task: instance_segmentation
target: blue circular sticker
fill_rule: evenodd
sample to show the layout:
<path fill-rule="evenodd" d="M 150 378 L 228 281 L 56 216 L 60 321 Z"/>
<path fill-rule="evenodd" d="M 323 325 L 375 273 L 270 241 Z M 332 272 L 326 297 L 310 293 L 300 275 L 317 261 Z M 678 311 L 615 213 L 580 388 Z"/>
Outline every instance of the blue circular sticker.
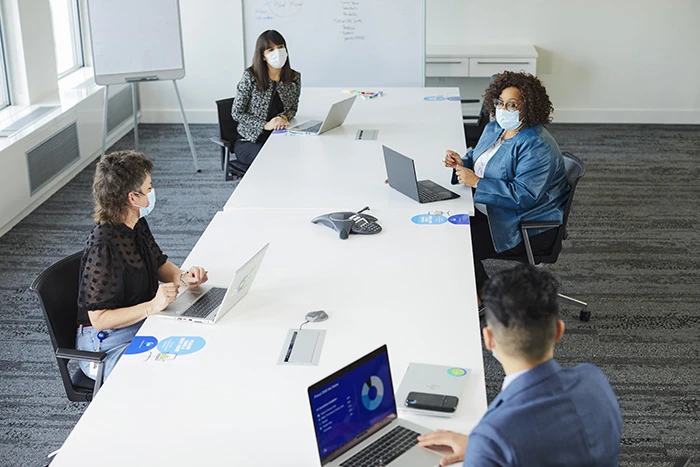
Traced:
<path fill-rule="evenodd" d="M 162 353 L 180 355 L 190 354 L 199 351 L 205 346 L 206 342 L 202 337 L 196 336 L 171 336 L 161 341 L 158 345 L 158 350 Z"/>
<path fill-rule="evenodd" d="M 128 355 L 144 353 L 150 350 L 158 344 L 158 340 L 152 336 L 135 336 L 129 345 L 123 353 Z"/>
<path fill-rule="evenodd" d="M 460 225 L 469 225 L 470 221 L 469 216 L 468 214 L 456 214 L 449 217 L 448 220 L 451 224 Z"/>
<path fill-rule="evenodd" d="M 412 217 L 411 220 L 413 223 L 421 225 L 434 225 L 446 223 L 448 219 L 447 217 L 441 215 L 425 214 L 421 214 Z"/>
<path fill-rule="evenodd" d="M 449 368 L 447 372 L 449 376 L 460 377 L 465 376 L 467 372 L 464 368 L 452 367 L 454 368 Z"/>

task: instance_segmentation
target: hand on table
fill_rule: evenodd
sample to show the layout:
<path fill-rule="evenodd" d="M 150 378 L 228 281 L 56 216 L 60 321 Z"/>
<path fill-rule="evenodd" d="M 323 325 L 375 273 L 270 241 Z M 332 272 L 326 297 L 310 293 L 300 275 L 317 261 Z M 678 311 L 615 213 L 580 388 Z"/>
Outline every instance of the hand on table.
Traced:
<path fill-rule="evenodd" d="M 184 284 L 189 287 L 197 287 L 202 284 L 206 282 L 208 278 L 207 272 L 203 267 L 194 266 L 189 269 L 189 271 L 182 274 L 181 279 Z"/>
<path fill-rule="evenodd" d="M 158 313 L 163 310 L 178 297 L 179 284 L 173 283 L 164 283 L 159 285 L 159 287 L 155 297 L 151 300 L 152 306 L 151 314 Z"/>
<path fill-rule="evenodd" d="M 459 154 L 451 150 L 446 150 L 444 163 L 446 167 L 453 168 L 459 167 L 463 167 L 464 163 Z"/>
<path fill-rule="evenodd" d="M 480 179 L 472 170 L 464 167 L 455 167 L 455 172 L 459 183 L 475 188 L 477 184 Z"/>
<path fill-rule="evenodd" d="M 467 435 L 445 430 L 436 430 L 438 431 L 418 436 L 418 445 L 422 447 L 441 446 L 449 447 L 452 451 L 452 453 L 443 457 L 440 462 L 440 466 L 444 467 L 448 465 L 463 461 L 465 456 L 468 439 Z"/>
<path fill-rule="evenodd" d="M 267 130 L 277 130 L 284 129 L 288 127 L 288 122 L 285 118 L 277 116 L 273 118 L 265 124 L 264 129 Z"/>

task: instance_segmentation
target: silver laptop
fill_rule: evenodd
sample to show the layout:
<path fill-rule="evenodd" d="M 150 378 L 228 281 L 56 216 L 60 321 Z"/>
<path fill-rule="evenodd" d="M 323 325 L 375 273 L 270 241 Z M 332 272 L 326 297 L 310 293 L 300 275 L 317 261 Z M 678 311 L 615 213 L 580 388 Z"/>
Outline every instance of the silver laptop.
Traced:
<path fill-rule="evenodd" d="M 323 121 L 312 120 L 291 128 L 289 130 L 290 132 L 304 134 L 310 134 L 317 135 L 326 132 L 343 124 L 357 96 L 355 95 L 351 97 L 338 102 L 332 105 L 329 112 Z"/>
<path fill-rule="evenodd" d="M 430 180 L 417 181 L 414 160 L 391 149 L 382 145 L 389 184 L 389 185 L 396 190 L 420 203 L 426 203 L 447 200 L 461 197 L 459 195 L 441 186 Z"/>
<path fill-rule="evenodd" d="M 237 271 L 228 288 L 213 287 L 205 284 L 196 288 L 188 288 L 179 295 L 176 300 L 163 311 L 155 316 L 213 324 L 237 304 L 249 291 L 269 246 L 269 242 L 241 267 Z"/>
<path fill-rule="evenodd" d="M 442 455 L 417 446 L 417 436 L 433 430 L 398 418 L 388 356 L 387 346 L 385 345 L 308 388 L 308 393 L 321 465 L 336 467 L 385 466 L 390 467 L 433 467 L 438 465 Z"/>

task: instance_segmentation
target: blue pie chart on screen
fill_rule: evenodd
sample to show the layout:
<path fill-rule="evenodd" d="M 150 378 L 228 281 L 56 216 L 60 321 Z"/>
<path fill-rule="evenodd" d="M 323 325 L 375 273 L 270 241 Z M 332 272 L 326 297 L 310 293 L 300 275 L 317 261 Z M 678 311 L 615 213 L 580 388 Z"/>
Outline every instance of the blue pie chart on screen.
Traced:
<path fill-rule="evenodd" d="M 384 387 L 380 378 L 376 376 L 371 376 L 363 385 L 361 393 L 361 399 L 363 404 L 366 409 L 372 411 L 378 408 L 382 401 L 384 393 Z"/>

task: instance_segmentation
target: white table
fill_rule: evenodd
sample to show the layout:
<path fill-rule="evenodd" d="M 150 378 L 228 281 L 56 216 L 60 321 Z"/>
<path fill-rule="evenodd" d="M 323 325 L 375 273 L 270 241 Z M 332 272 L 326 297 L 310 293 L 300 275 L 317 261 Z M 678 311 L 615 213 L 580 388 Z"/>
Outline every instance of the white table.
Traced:
<path fill-rule="evenodd" d="M 385 230 L 376 236 L 353 236 L 343 241 L 327 227 L 311 224 L 309 211 L 238 211 L 218 213 L 182 266 L 205 265 L 213 284 L 226 285 L 238 267 L 266 242 L 272 243 L 249 295 L 214 326 L 150 317 L 139 334 L 162 337 L 200 335 L 208 342 L 202 351 L 167 362 L 144 361 L 144 354 L 124 356 L 65 443 L 51 466 L 123 466 L 127 465 L 212 466 L 318 466 L 314 431 L 306 391 L 307 387 L 381 345 L 388 344 L 392 374 L 396 388 L 409 361 L 468 367 L 468 383 L 454 419 L 414 416 L 409 418 L 426 426 L 469 432 L 486 410 L 484 375 L 468 225 L 449 224 L 422 226 L 410 223 L 411 210 L 372 210 Z M 330 316 L 328 322 L 307 324 L 304 328 L 328 330 L 318 367 L 281 367 L 276 364 L 288 328 L 298 327 L 307 311 L 325 309 Z"/>
<path fill-rule="evenodd" d="M 471 190 L 467 187 L 450 185 L 452 171 L 442 163 L 446 149 L 452 149 L 462 154 L 466 153 L 466 148 L 459 101 L 425 101 L 424 97 L 437 94 L 454 95 L 459 92 L 452 88 L 390 88 L 379 98 L 364 100 L 358 97 L 344 124 L 319 136 L 305 135 L 273 134 L 268 141 L 226 204 L 225 209 L 327 209 L 333 206 L 346 210 L 359 209 L 367 204 L 374 209 L 414 208 L 418 203 L 384 184 L 387 177 L 381 145 L 385 145 L 414 159 L 418 180 L 429 179 L 461 195 L 460 199 L 421 205 L 424 211 L 442 210 L 473 215 L 474 211 Z M 332 103 L 347 97 L 340 89 L 322 88 L 305 88 L 302 93 L 299 116 L 292 121 L 291 125 L 313 119 L 322 119 Z M 356 132 L 361 129 L 379 129 L 377 141 L 355 141 Z"/>

